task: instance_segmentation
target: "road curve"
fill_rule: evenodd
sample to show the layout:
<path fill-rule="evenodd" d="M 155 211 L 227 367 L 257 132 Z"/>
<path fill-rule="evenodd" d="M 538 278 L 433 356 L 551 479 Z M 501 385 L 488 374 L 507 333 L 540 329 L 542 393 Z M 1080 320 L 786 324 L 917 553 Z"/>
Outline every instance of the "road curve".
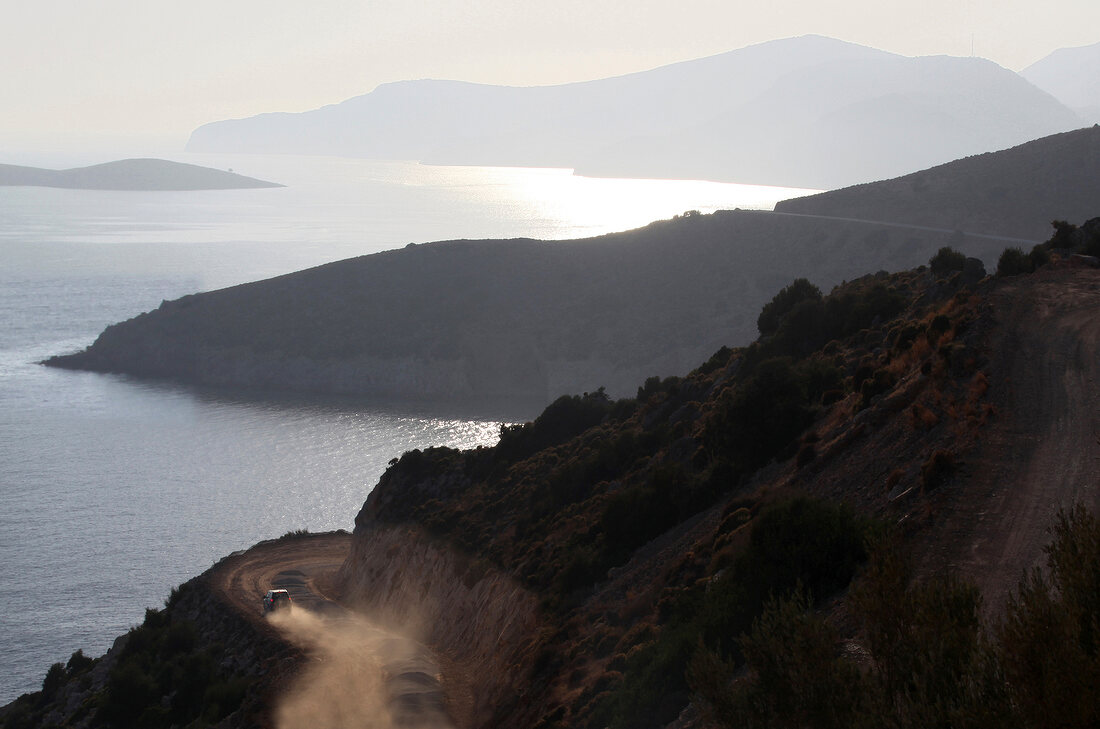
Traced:
<path fill-rule="evenodd" d="M 223 559 L 212 571 L 211 586 L 260 631 L 276 631 L 281 638 L 304 650 L 310 659 L 271 709 L 277 729 L 319 726 L 336 729 L 367 726 L 384 728 L 393 726 L 453 729 L 437 660 L 424 645 L 380 629 L 364 617 L 341 606 L 334 598 L 333 577 L 350 550 L 351 534 L 341 533 L 295 535 L 263 542 Z M 295 607 L 264 618 L 260 605 L 263 594 L 274 587 L 289 590 Z"/>

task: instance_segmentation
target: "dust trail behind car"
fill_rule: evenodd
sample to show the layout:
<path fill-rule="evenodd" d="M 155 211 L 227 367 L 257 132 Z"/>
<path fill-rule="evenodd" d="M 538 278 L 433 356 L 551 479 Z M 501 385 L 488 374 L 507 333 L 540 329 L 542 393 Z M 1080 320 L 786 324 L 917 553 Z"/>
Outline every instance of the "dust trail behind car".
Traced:
<path fill-rule="evenodd" d="M 416 642 L 381 630 L 362 617 L 349 612 L 329 610 L 324 615 L 298 607 L 272 613 L 268 619 L 292 642 L 306 650 L 311 660 L 280 701 L 274 713 L 277 729 L 303 729 L 321 726 L 333 729 L 413 727 L 428 729 L 454 729 L 447 713 L 437 668 L 430 659 L 425 648 Z"/>

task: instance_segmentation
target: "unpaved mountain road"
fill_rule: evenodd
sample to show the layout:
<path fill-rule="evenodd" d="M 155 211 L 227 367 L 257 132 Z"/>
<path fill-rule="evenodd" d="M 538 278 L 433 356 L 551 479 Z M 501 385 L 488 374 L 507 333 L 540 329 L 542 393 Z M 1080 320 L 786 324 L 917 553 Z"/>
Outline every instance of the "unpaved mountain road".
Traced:
<path fill-rule="evenodd" d="M 953 567 L 981 587 L 989 611 L 998 612 L 1027 569 L 1046 563 L 1042 548 L 1050 541 L 1049 529 L 1058 511 L 1079 502 L 1095 510 L 1100 502 L 1100 271 L 1083 267 L 1048 269 L 1007 282 L 991 296 L 996 325 L 993 331 L 990 398 L 998 411 L 973 457 L 966 460 L 967 479 L 943 512 L 945 517 L 930 535 L 938 557 L 930 564 Z"/>
<path fill-rule="evenodd" d="M 272 714 L 277 729 L 323 726 L 329 729 L 419 727 L 426 729 L 453 729 L 451 703 L 444 694 L 438 661 L 423 644 L 386 631 L 334 601 L 333 577 L 350 550 L 351 535 L 344 533 L 293 536 L 264 542 L 224 559 L 215 569 L 210 584 L 261 631 L 277 630 L 281 638 L 301 648 L 309 659 L 277 699 Z M 268 589 L 288 589 L 295 607 L 264 618 L 260 600 Z"/>
<path fill-rule="evenodd" d="M 268 589 L 281 586 L 289 590 L 295 603 L 301 606 L 322 609 L 333 587 L 328 583 L 346 557 L 351 545 L 351 535 L 346 533 L 307 535 L 263 542 L 245 551 L 233 554 L 221 562 L 215 572 L 212 583 L 243 615 L 251 617 L 258 624 L 262 624 L 261 598 Z"/>

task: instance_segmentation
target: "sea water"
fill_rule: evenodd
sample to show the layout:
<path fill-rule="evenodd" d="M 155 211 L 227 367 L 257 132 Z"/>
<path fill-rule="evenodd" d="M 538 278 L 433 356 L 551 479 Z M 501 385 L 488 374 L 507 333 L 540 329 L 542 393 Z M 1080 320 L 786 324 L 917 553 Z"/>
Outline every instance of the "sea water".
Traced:
<path fill-rule="evenodd" d="M 114 376 L 49 369 L 35 363 L 89 345 L 104 327 L 156 307 L 161 301 L 417 242 L 464 238 L 577 238 L 633 228 L 689 210 L 766 207 L 804 191 L 687 181 L 586 179 L 564 170 L 451 167 L 328 158 L 178 155 L 175 160 L 225 169 L 285 184 L 285 188 L 194 192 L 124 192 L 0 186 L 0 645 L 7 659 L 0 675 L 0 705 L 39 687 L 49 664 L 66 660 L 77 648 L 94 657 L 167 597 L 170 590 L 228 553 L 293 530 L 347 529 L 389 460 L 410 449 L 438 445 L 466 448 L 495 442 L 501 424 L 534 417 L 530 406 L 433 407 L 423 404 L 191 388 Z M 43 166 L 64 167 L 100 161 L 51 159 Z"/>

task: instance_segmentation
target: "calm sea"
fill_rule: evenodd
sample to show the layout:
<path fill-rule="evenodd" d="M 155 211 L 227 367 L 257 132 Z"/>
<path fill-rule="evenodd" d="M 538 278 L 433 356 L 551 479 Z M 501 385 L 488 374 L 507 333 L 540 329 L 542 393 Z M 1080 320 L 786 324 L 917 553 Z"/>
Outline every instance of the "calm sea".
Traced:
<path fill-rule="evenodd" d="M 500 424 L 535 416 L 523 408 L 477 407 L 444 409 L 401 403 L 191 389 L 102 375 L 51 370 L 34 363 L 52 354 L 83 348 L 107 325 L 158 306 L 161 300 L 276 275 L 343 258 L 430 240 L 497 237 L 575 238 L 628 229 L 690 209 L 765 208 L 803 191 L 710 183 L 578 178 L 563 170 L 451 167 L 322 158 L 182 155 L 173 158 L 288 184 L 282 189 L 162 193 L 0 188 L 0 646 L 6 658 L 0 677 L 0 705 L 39 687 L 47 668 L 79 648 L 89 655 L 103 654 L 115 637 L 141 621 L 145 607 L 160 606 L 171 588 L 205 569 L 221 556 L 294 529 L 327 530 L 352 527 L 354 516 L 390 459 L 411 448 L 439 445 L 468 447 L 495 442 Z M 10 160 L 61 168 L 102 159 Z"/>

